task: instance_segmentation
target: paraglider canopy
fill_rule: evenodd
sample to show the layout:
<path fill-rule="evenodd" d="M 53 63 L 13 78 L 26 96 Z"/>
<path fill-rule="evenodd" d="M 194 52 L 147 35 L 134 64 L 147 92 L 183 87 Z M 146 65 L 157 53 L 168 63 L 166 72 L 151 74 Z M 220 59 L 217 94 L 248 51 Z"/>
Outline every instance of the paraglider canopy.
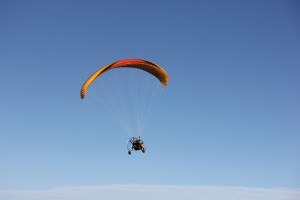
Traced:
<path fill-rule="evenodd" d="M 120 60 L 116 62 L 107 65 L 98 70 L 93 74 L 89 77 L 83 85 L 80 94 L 82 100 L 85 96 L 88 88 L 95 79 L 104 73 L 110 70 L 117 68 L 127 67 L 130 68 L 135 68 L 143 70 L 149 73 L 158 78 L 162 85 L 162 86 L 166 86 L 167 85 L 169 80 L 167 72 L 161 67 L 158 65 L 148 61 L 140 59 L 123 59 L 125 60 Z"/>

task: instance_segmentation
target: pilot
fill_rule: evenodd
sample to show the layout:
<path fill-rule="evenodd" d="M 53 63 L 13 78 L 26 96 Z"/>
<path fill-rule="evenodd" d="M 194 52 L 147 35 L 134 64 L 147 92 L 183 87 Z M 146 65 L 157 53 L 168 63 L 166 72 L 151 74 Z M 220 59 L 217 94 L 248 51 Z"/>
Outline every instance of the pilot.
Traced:
<path fill-rule="evenodd" d="M 131 151 L 136 150 L 135 151 L 141 150 L 144 154 L 146 149 L 143 142 L 140 138 L 140 136 L 137 140 L 137 138 L 132 138 L 132 140 L 130 142 L 132 143 L 132 147 L 130 152 L 129 150 L 128 153 L 130 156 L 131 152 Z"/>

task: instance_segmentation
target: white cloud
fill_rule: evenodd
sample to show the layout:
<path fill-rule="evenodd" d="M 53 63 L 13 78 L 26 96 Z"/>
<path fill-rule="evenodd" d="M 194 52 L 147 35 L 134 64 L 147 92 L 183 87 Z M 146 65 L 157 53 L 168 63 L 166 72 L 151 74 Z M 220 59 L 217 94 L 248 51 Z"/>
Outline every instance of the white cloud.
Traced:
<path fill-rule="evenodd" d="M 164 200 L 168 199 L 173 200 L 249 200 L 300 200 L 300 189 L 264 189 L 256 188 L 234 187 L 196 186 L 172 186 L 150 185 L 106 185 L 104 186 L 67 187 L 43 190 L 0 190 L 0 199 L 3 200 L 103 200 Z"/>

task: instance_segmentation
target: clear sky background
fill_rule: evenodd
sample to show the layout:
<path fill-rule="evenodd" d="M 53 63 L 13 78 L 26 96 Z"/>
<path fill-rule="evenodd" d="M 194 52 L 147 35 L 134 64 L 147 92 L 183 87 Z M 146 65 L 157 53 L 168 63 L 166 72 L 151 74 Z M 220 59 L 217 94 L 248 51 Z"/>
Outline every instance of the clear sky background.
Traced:
<path fill-rule="evenodd" d="M 0 190 L 36 190 L 71 186 L 75 187 L 84 186 L 125 184 L 152 185 L 188 185 L 263 188 L 287 188 L 294 189 L 300 187 L 300 86 L 300 3 L 296 1 L 156 1 L 0 1 Z M 170 75 L 170 81 L 148 121 L 143 137 L 148 149 L 147 154 L 137 153 L 128 157 L 126 149 L 127 136 L 116 122 L 104 112 L 96 112 L 79 97 L 80 86 L 94 71 L 106 64 L 124 58 L 140 58 L 152 61 L 164 67 Z"/>

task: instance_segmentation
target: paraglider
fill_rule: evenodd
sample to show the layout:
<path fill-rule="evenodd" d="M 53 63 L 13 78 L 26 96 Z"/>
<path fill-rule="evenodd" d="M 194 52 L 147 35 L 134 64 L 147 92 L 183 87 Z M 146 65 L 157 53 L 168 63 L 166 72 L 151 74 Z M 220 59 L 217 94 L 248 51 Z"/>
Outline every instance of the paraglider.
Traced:
<path fill-rule="evenodd" d="M 167 72 L 160 66 L 149 61 L 138 59 L 125 59 L 114 62 L 103 67 L 98 70 L 89 77 L 81 87 L 80 96 L 82 100 L 87 96 L 87 91 L 97 78 L 102 79 L 103 74 L 111 73 L 117 69 L 130 69 L 130 71 L 142 71 L 147 74 L 147 78 L 142 77 L 142 79 L 139 74 L 136 77 L 127 79 L 116 87 L 115 91 L 111 91 L 109 88 L 113 86 L 110 86 L 124 77 L 122 70 L 120 70 L 121 76 L 114 79 L 115 81 L 110 80 L 101 84 L 102 90 L 100 90 L 101 97 L 96 97 L 96 100 L 101 102 L 104 107 L 108 107 L 109 112 L 113 113 L 116 112 L 115 116 L 120 119 L 118 121 L 126 128 L 124 128 L 131 137 L 129 139 L 127 143 L 128 154 L 130 155 L 134 151 L 141 151 L 145 154 L 146 149 L 143 142 L 140 137 L 142 130 L 142 126 L 146 122 L 145 116 L 149 111 L 146 101 L 150 101 L 153 96 L 155 96 L 155 92 L 151 91 L 154 87 L 159 88 L 157 84 L 152 82 L 145 84 L 149 75 L 156 78 L 160 84 L 160 88 L 167 86 L 169 79 Z M 138 137 L 134 137 L 132 131 L 126 125 L 130 126 L 133 124 L 137 124 L 138 128 L 133 132 L 137 132 Z M 122 89 L 122 87 L 132 82 L 132 86 L 128 89 Z M 129 122 L 128 114 L 134 114 L 134 117 L 131 117 L 133 122 Z M 113 94 L 103 95 L 105 89 L 106 91 Z M 128 102 L 122 102 L 126 97 Z M 104 101 L 107 97 L 111 99 Z M 107 104 L 112 104 L 109 108 Z M 129 104 L 127 107 L 124 105 Z M 124 114 L 123 112 L 129 112 Z M 132 94 L 133 98 L 130 97 Z M 121 105 L 114 105 L 119 104 Z"/>

